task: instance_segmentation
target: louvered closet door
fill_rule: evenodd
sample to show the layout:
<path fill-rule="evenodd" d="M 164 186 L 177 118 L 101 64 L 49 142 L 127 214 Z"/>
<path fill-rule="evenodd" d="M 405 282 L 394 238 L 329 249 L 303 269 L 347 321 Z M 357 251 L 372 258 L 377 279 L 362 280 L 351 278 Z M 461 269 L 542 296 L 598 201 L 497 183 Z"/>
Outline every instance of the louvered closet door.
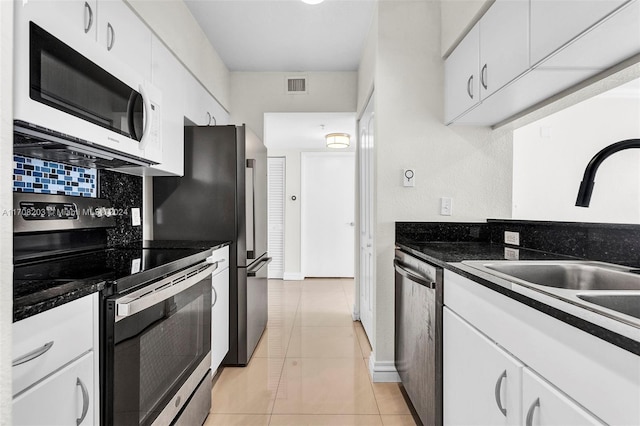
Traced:
<path fill-rule="evenodd" d="M 268 157 L 268 248 L 269 256 L 273 259 L 268 268 L 268 278 L 282 279 L 284 272 L 284 236 L 285 192 L 285 167 L 286 163 L 284 157 Z"/>

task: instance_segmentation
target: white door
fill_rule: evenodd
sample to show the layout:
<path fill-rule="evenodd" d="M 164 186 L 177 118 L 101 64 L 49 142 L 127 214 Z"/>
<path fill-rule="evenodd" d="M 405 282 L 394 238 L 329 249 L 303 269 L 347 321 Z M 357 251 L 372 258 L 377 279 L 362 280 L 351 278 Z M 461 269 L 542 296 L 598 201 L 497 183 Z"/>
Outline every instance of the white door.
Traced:
<path fill-rule="evenodd" d="M 359 317 L 365 331 L 371 343 L 373 335 L 373 323 L 374 301 L 373 294 L 375 278 L 374 237 L 373 205 L 374 183 L 374 172 L 373 168 L 374 160 L 374 99 L 372 95 L 358 124 L 358 156 L 359 172 L 358 176 L 360 213 L 358 238 L 359 250 L 359 272 L 358 276 L 359 302 Z"/>
<path fill-rule="evenodd" d="M 268 252 L 273 261 L 268 266 L 268 278 L 282 279 L 284 272 L 284 235 L 285 201 L 285 168 L 286 166 L 285 157 L 268 157 Z"/>
<path fill-rule="evenodd" d="M 326 152 L 310 153 L 304 152 L 302 156 L 301 172 L 302 182 L 301 200 L 302 204 L 302 258 L 303 274 L 307 277 L 354 277 L 355 175 L 355 153 L 351 152 L 330 153 Z"/>

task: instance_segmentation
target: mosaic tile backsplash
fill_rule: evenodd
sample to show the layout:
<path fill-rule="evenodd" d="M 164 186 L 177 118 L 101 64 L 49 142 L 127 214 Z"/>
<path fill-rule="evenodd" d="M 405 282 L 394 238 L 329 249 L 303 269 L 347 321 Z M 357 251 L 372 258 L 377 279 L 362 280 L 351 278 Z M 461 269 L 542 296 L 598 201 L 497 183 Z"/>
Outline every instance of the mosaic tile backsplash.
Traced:
<path fill-rule="evenodd" d="M 61 163 L 14 155 L 13 184 L 13 192 L 26 192 L 91 197 L 97 197 L 96 187 L 97 179 L 96 169 L 73 166 Z"/>

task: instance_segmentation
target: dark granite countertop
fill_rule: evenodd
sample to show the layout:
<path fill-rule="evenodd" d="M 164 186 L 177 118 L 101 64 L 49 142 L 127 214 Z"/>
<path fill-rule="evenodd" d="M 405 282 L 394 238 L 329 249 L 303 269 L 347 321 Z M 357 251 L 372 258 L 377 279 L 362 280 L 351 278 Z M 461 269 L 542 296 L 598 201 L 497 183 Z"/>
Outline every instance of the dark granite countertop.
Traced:
<path fill-rule="evenodd" d="M 188 266 L 186 263 L 201 261 L 210 254 L 211 250 L 229 245 L 231 241 L 139 241 L 123 246 L 42 260 L 21 263 L 14 266 L 14 279 L 13 322 L 18 321 L 88 295 L 102 291 L 109 293 L 134 281 L 144 282 L 158 275 Z"/>
<path fill-rule="evenodd" d="M 482 272 L 460 262 L 475 260 L 506 260 L 505 248 L 514 248 L 502 244 L 483 241 L 449 241 L 415 242 L 405 240 L 395 244 L 401 249 L 421 259 L 449 270 L 531 307 L 635 354 L 640 356 L 640 328 L 615 324 L 605 318 L 601 321 L 589 310 L 581 307 L 577 310 L 575 305 L 538 292 L 525 289 L 518 285 Z M 534 250 L 517 248 L 519 260 L 581 260 L 580 258 Z"/>

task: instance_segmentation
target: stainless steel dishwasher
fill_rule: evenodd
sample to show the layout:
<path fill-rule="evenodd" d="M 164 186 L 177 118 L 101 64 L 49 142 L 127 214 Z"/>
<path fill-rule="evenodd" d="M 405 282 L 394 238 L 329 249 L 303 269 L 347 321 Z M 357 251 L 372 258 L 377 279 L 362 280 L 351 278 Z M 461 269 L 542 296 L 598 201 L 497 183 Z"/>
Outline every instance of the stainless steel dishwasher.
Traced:
<path fill-rule="evenodd" d="M 397 248 L 394 261 L 395 275 L 395 364 L 404 388 L 424 426 L 442 425 L 442 317 L 443 295 L 443 270 Z"/>

